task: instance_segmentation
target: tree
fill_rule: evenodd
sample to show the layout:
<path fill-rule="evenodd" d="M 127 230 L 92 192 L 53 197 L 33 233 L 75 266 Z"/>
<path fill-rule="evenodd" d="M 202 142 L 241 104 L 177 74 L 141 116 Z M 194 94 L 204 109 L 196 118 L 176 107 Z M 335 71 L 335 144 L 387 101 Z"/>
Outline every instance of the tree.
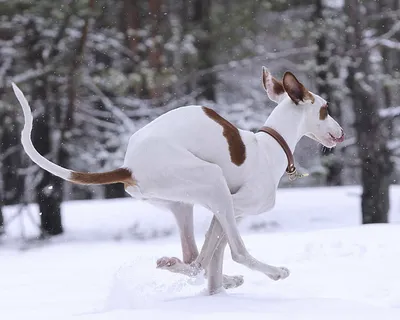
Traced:
<path fill-rule="evenodd" d="M 4 232 L 4 220 L 2 210 L 2 206 L 0 206 L 0 234 L 1 236 Z"/>
<path fill-rule="evenodd" d="M 317 47 L 316 54 L 316 87 L 318 94 L 322 96 L 329 104 L 329 111 L 332 117 L 341 123 L 341 102 L 334 93 L 337 89 L 333 83 L 338 82 L 338 70 L 336 58 L 338 57 L 337 46 L 333 45 L 335 40 L 330 37 L 330 29 L 334 29 L 336 38 L 339 31 L 329 21 L 325 16 L 327 9 L 324 5 L 325 0 L 317 0 L 315 4 L 315 18 L 314 25 L 316 36 L 316 43 Z M 327 171 L 326 178 L 326 184 L 330 186 L 342 185 L 341 173 L 343 168 L 343 164 L 335 149 L 321 148 L 321 160 Z"/>
<path fill-rule="evenodd" d="M 198 52 L 199 70 L 210 69 L 214 66 L 214 53 L 211 39 L 212 27 L 212 0 L 193 0 L 193 16 L 192 21 L 198 29 L 197 46 Z M 207 72 L 198 79 L 198 84 L 202 91 L 201 96 L 210 101 L 216 101 L 215 87 L 216 83 L 216 76 L 214 72 Z"/>
<path fill-rule="evenodd" d="M 89 14 L 85 3 L 81 8 L 76 0 L 71 0 L 63 13 L 63 17 L 59 17 L 59 9 L 53 10 L 56 6 L 50 1 L 43 1 L 34 6 L 27 2 L 21 7 L 17 5 L 13 7 L 10 15 L 9 26 L 17 25 L 11 29 L 11 40 L 6 43 L 19 53 L 18 64 L 13 64 L 10 74 L 14 73 L 14 81 L 21 85 L 24 91 L 30 95 L 30 103 L 35 114 L 32 136 L 33 142 L 39 152 L 46 157 L 64 166 L 69 166 L 69 138 L 72 133 L 76 100 L 76 88 L 79 81 L 79 70 L 82 63 L 82 58 L 87 36 Z M 62 234 L 63 230 L 61 215 L 61 203 L 63 199 L 64 181 L 45 171 L 39 170 L 37 174 L 36 183 L 34 187 L 40 214 L 42 236 Z M 81 36 L 77 39 L 67 37 L 67 30 L 72 25 L 71 21 L 84 23 L 77 23 L 77 33 Z M 15 141 L 19 141 L 19 133 L 15 131 L 10 135 Z M 93 8 L 94 0 L 89 0 L 89 6 Z M 15 14 L 19 10 L 23 10 L 24 15 Z M 69 45 L 74 49 L 65 50 Z M 48 30 L 57 30 L 49 33 Z"/>
<path fill-rule="evenodd" d="M 361 196 L 362 218 L 362 223 L 383 223 L 388 222 L 390 174 L 393 168 L 386 142 L 387 134 L 378 113 L 378 103 L 375 90 L 376 86 L 376 77 L 371 69 L 370 49 L 365 47 L 365 40 L 363 31 L 365 30 L 365 20 L 362 13 L 365 9 L 362 3 L 357 0 L 346 0 L 345 5 L 347 20 L 347 53 L 350 58 L 348 69 L 347 83 L 352 101 L 355 118 L 354 128 L 356 132 L 358 153 L 361 163 L 361 182 L 363 191 Z"/>

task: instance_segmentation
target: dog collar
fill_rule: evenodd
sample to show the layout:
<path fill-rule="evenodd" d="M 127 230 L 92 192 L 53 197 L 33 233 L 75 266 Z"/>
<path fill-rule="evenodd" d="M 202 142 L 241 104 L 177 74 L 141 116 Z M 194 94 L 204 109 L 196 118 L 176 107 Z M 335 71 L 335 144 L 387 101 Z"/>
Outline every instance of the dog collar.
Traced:
<path fill-rule="evenodd" d="M 294 157 L 287 143 L 283 137 L 275 130 L 270 127 L 266 126 L 262 126 L 257 132 L 263 132 L 269 135 L 275 139 L 282 148 L 285 153 L 287 157 L 288 165 L 286 169 L 286 173 L 288 176 L 290 181 L 294 181 L 298 178 L 304 177 L 309 175 L 307 173 L 303 174 L 299 174 L 294 164 Z"/>

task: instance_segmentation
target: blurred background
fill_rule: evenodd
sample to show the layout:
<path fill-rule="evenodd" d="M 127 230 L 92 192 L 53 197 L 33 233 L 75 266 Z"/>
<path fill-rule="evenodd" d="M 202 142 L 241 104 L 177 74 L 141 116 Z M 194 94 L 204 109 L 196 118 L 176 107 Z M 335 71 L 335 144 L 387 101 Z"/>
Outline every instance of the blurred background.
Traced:
<path fill-rule="evenodd" d="M 357 214 L 360 223 L 390 223 L 390 186 L 398 183 L 399 128 L 400 102 L 399 88 L 400 74 L 400 0 L 365 1 L 353 0 L 137 0 L 35 0 L 0 1 L 0 232 L 6 239 L 13 223 L 24 229 L 18 218 L 37 227 L 34 238 L 46 238 L 64 233 L 64 202 L 74 200 L 85 200 L 85 205 L 103 199 L 117 199 L 126 197 L 122 185 L 86 187 L 64 182 L 34 165 L 24 153 L 19 139 L 23 123 L 22 111 L 11 89 L 11 81 L 15 81 L 25 94 L 33 110 L 34 120 L 33 142 L 41 154 L 61 165 L 75 170 L 97 172 L 114 169 L 122 163 L 128 139 L 134 132 L 165 112 L 189 104 L 198 104 L 210 106 L 240 128 L 255 131 L 264 123 L 274 106 L 269 100 L 261 85 L 261 67 L 266 66 L 278 80 L 289 69 L 310 90 L 324 97 L 329 103 L 330 114 L 345 128 L 346 141 L 330 151 L 307 138 L 302 139 L 294 153 L 298 167 L 310 173 L 310 177 L 292 182 L 283 177 L 281 188 L 294 188 L 359 186 Z M 109 221 L 116 219 L 110 211 Z"/>

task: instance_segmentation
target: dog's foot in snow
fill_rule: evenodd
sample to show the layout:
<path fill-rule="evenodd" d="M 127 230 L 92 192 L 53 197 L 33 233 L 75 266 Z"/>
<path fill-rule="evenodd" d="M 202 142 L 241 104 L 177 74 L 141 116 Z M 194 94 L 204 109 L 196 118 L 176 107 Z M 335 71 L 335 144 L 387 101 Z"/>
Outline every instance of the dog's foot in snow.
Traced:
<path fill-rule="evenodd" d="M 201 270 L 200 269 L 197 265 L 193 263 L 191 264 L 186 264 L 176 257 L 163 257 L 157 260 L 157 268 L 160 269 L 168 270 L 168 271 L 176 273 L 180 273 L 188 276 L 193 277 L 197 276 Z"/>
<path fill-rule="evenodd" d="M 290 275 L 290 270 L 284 267 L 276 267 L 276 272 L 272 273 L 267 273 L 267 276 L 273 280 L 277 281 L 278 280 L 282 280 L 286 278 Z"/>
<path fill-rule="evenodd" d="M 163 257 L 157 260 L 157 268 L 164 269 L 168 269 L 177 264 L 181 264 L 183 263 L 179 258 L 175 257 Z"/>
<path fill-rule="evenodd" d="M 230 289 L 235 288 L 241 286 L 244 282 L 244 277 L 241 275 L 237 275 L 233 276 L 223 275 L 223 287 L 226 289 Z"/>

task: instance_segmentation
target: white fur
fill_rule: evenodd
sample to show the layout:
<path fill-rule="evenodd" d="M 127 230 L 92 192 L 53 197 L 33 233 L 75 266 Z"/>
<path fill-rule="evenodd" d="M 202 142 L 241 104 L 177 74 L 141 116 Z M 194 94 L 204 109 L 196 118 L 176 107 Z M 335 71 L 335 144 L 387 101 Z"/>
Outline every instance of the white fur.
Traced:
<path fill-rule="evenodd" d="M 246 147 L 246 158 L 243 164 L 237 167 L 231 160 L 227 141 L 223 134 L 223 127 L 206 115 L 201 106 L 186 106 L 171 111 L 161 116 L 132 135 L 129 141 L 123 166 L 131 171 L 138 184 L 127 187 L 126 191 L 133 197 L 150 201 L 155 204 L 163 206 L 175 214 L 180 229 L 182 248 L 185 263 L 176 258 L 163 258 L 158 261 L 158 267 L 192 276 L 199 274 L 204 268 L 207 272 L 209 293 L 220 292 L 222 286 L 228 288 L 240 285 L 244 281 L 240 276 L 228 277 L 222 275 L 223 254 L 226 244 L 230 246 L 232 257 L 235 261 L 265 274 L 273 280 L 284 279 L 289 275 L 288 269 L 269 265 L 257 260 L 249 254 L 242 240 L 237 227 L 237 221 L 246 215 L 259 214 L 274 208 L 277 187 L 287 165 L 286 155 L 280 145 L 270 136 L 264 133 L 253 133 L 249 131 L 239 130 L 242 139 Z M 286 92 L 280 95 L 273 92 L 272 77 L 265 68 L 263 76 L 267 79 L 264 84 L 268 94 L 278 104 L 265 123 L 280 133 L 286 141 L 293 153 L 296 145 L 302 136 L 306 135 L 328 147 L 332 147 L 336 144 L 335 139 L 342 137 L 343 129 L 329 116 L 324 120 L 319 120 L 319 110 L 327 101 L 314 94 L 314 102 L 307 100 L 297 105 L 292 101 Z M 23 108 L 26 123 L 22 135 L 22 142 L 27 153 L 39 166 L 67 180 L 71 172 L 48 161 L 37 153 L 30 140 L 30 133 L 32 126 L 32 116 L 28 105 L 21 91 L 13 84 L 14 91 Z M 213 212 L 214 216 L 203 246 L 198 255 L 193 233 L 193 204 L 199 204 Z"/>
<path fill-rule="evenodd" d="M 18 88 L 14 82 L 12 84 L 13 90 L 19 102 L 22 107 L 24 116 L 25 123 L 21 135 L 21 141 L 25 151 L 32 160 L 33 161 L 42 168 L 51 173 L 66 180 L 69 180 L 71 175 L 71 171 L 60 166 L 48 160 L 38 153 L 34 147 L 31 140 L 31 135 L 33 120 L 32 113 L 29 105 L 22 91 Z"/>
<path fill-rule="evenodd" d="M 269 135 L 240 130 L 241 137 L 246 146 L 246 161 L 240 166 L 231 163 L 227 142 L 222 133 L 222 127 L 204 113 L 200 106 L 189 106 L 174 110 L 160 117 L 139 131 L 131 137 L 123 166 L 130 168 L 139 182 L 138 187 L 130 187 L 126 190 L 134 197 L 149 198 L 158 198 L 173 202 L 197 203 L 210 209 L 215 215 L 200 254 L 192 264 L 184 264 L 173 261 L 171 265 L 162 264 L 162 268 L 192 276 L 197 274 L 202 269 L 208 269 L 210 293 L 218 292 L 223 284 L 226 288 L 226 282 L 222 276 L 222 261 L 225 244 L 229 243 L 234 260 L 266 275 L 275 280 L 286 278 L 290 274 L 286 268 L 271 266 L 258 261 L 248 253 L 239 234 L 235 221 L 241 216 L 266 212 L 274 207 L 277 186 L 287 165 L 286 155 L 279 144 Z M 343 129 L 329 116 L 324 120 L 319 120 L 319 110 L 327 102 L 314 93 L 314 102 L 308 101 L 295 105 L 286 93 L 272 96 L 279 103 L 264 124 L 276 130 L 284 137 L 293 153 L 297 143 L 305 134 L 331 148 L 336 144 L 331 138 L 330 134 L 337 138 L 341 137 Z M 265 85 L 272 86 L 272 80 Z"/>

